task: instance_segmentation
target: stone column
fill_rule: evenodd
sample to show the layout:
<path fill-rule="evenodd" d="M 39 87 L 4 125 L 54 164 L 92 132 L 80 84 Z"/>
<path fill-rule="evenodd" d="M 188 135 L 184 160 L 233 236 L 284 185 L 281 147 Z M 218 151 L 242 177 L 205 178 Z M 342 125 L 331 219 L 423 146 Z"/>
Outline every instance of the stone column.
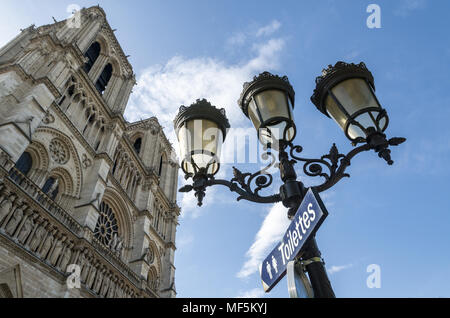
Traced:
<path fill-rule="evenodd" d="M 113 112 L 117 112 L 121 114 L 123 114 L 126 106 L 128 102 L 128 100 L 135 83 L 132 78 L 128 78 L 122 85 L 119 96 L 117 96 L 117 100 L 115 104 L 112 108 Z"/>
<path fill-rule="evenodd" d="M 78 38 L 76 43 L 78 46 L 81 52 L 85 53 L 93 42 L 101 28 L 102 24 L 102 20 L 97 18 L 97 19 L 89 21 L 82 31 L 78 34 Z"/>
<path fill-rule="evenodd" d="M 99 57 L 98 57 L 89 73 L 89 76 L 92 81 L 93 81 L 94 85 L 95 85 L 99 77 L 107 64 L 109 58 L 108 57 L 108 56 L 103 53 L 100 53 Z"/>
<path fill-rule="evenodd" d="M 92 231 L 94 231 L 99 215 L 98 209 L 105 191 L 107 182 L 107 176 L 110 169 L 108 162 L 104 159 L 99 159 L 94 161 L 93 165 L 90 167 L 85 179 L 82 188 L 82 192 L 78 201 L 78 205 L 74 207 L 72 215 L 81 225 L 88 228 Z"/>
<path fill-rule="evenodd" d="M 113 74 L 113 76 L 111 80 L 111 84 L 109 84 L 106 90 L 104 97 L 107 103 L 110 107 L 112 109 L 113 109 L 118 95 L 123 83 L 123 78 L 118 76 L 118 75 Z"/>

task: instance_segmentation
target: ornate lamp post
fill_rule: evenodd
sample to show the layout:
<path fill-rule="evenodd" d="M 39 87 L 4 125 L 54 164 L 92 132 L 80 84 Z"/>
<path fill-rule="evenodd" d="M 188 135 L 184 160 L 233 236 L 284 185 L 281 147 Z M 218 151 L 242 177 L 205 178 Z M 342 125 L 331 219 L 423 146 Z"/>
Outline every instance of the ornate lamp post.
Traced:
<path fill-rule="evenodd" d="M 321 112 L 335 120 L 355 146 L 362 144 L 346 155 L 340 154 L 334 144 L 329 153 L 318 159 L 301 158 L 302 147 L 292 143 L 297 133 L 293 115 L 295 103 L 295 93 L 287 77 L 281 77 L 265 72 L 254 78 L 252 82 L 244 84 L 244 89 L 238 102 L 244 114 L 251 120 L 257 131 L 259 139 L 265 146 L 264 159 L 271 158 L 271 163 L 265 168 L 255 173 L 243 173 L 234 167 L 234 177 L 230 181 L 214 179 L 215 174 L 219 171 L 220 165 L 219 159 L 221 146 L 226 136 L 226 129 L 230 127 L 224 109 L 219 110 L 205 100 L 199 100 L 189 107 L 182 106 L 174 122 L 181 149 L 182 167 L 187 179 L 192 178 L 194 184 L 183 187 L 180 192 L 194 191 L 200 207 L 205 196 L 206 188 L 215 185 L 222 185 L 239 194 L 238 200 L 246 200 L 259 203 L 274 203 L 281 202 L 289 209 L 288 217 L 293 218 L 307 191 L 303 183 L 298 181 L 294 166 L 302 162 L 304 174 L 313 177 L 323 177 L 325 181 L 314 189 L 319 193 L 327 190 L 345 177 L 349 177 L 346 170 L 354 156 L 365 151 L 373 150 L 391 166 L 393 163 L 389 146 L 396 146 L 407 140 L 403 138 L 386 139 L 385 131 L 389 122 L 387 113 L 381 106 L 376 96 L 373 76 L 363 62 L 357 65 L 339 62 L 334 66 L 329 66 L 316 81 L 317 85 L 311 100 Z M 301 256 L 309 274 L 315 297 L 335 297 L 315 239 L 313 236 L 305 246 Z M 279 167 L 282 184 L 279 193 L 269 196 L 260 196 L 260 191 L 270 186 L 274 178 L 267 170 L 275 165 Z M 278 152 L 278 159 L 272 152 L 272 148 Z"/>

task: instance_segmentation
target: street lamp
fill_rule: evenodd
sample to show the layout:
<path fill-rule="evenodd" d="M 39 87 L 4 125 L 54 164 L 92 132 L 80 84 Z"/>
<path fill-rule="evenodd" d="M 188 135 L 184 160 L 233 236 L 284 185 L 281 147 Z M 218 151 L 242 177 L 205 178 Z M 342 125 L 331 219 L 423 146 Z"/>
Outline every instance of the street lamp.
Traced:
<path fill-rule="evenodd" d="M 183 161 L 181 166 L 185 174 L 194 176 L 200 173 L 205 173 L 210 175 L 214 175 L 220 170 L 220 157 L 222 145 L 226 137 L 227 131 L 230 126 L 224 109 L 217 109 L 205 100 L 200 100 L 190 107 L 181 107 L 178 115 L 175 120 L 175 128 L 178 139 L 181 146 L 181 155 Z"/>
<path fill-rule="evenodd" d="M 323 71 L 322 75 L 315 80 L 317 85 L 311 100 L 322 113 L 334 119 L 354 145 L 361 143 L 369 143 L 379 154 L 383 158 L 392 166 L 393 162 L 390 158 L 390 152 L 387 148 L 388 144 L 384 132 L 387 128 L 389 123 L 389 119 L 386 110 L 383 109 L 376 96 L 373 76 L 364 63 L 357 64 L 350 64 L 343 62 L 339 62 L 334 66 L 330 66 Z"/>
<path fill-rule="evenodd" d="M 406 141 L 406 138 L 394 138 L 387 140 L 385 133 L 389 121 L 387 113 L 381 106 L 376 96 L 373 76 L 363 62 L 357 65 L 339 62 L 334 66 L 329 66 L 316 81 L 316 88 L 311 100 L 321 112 L 335 120 L 356 148 L 345 155 L 339 153 L 335 144 L 328 153 L 319 159 L 302 158 L 297 155 L 302 152 L 303 148 L 292 143 L 297 133 L 293 115 L 295 100 L 295 93 L 287 77 L 281 77 L 265 72 L 254 78 L 252 82 L 244 84 L 244 89 L 238 102 L 243 112 L 252 122 L 265 149 L 263 159 L 271 159 L 270 165 L 255 173 L 243 173 L 234 167 L 234 177 L 229 181 L 214 178 L 220 167 L 220 149 L 226 135 L 226 129 L 230 127 L 224 110 L 218 109 L 205 100 L 199 100 L 189 107 L 182 106 L 174 122 L 181 149 L 182 166 L 186 179 L 193 178 L 193 184 L 184 186 L 179 192 L 194 191 L 200 207 L 205 196 L 206 187 L 222 185 L 239 194 L 238 200 L 244 200 L 260 203 L 274 203 L 281 202 L 289 209 L 288 218 L 293 218 L 307 192 L 303 183 L 297 180 L 297 175 L 294 166 L 299 163 L 303 163 L 303 170 L 306 175 L 313 177 L 323 177 L 325 182 L 312 188 L 318 193 L 329 189 L 342 179 L 350 176 L 345 172 L 354 157 L 361 152 L 373 150 L 391 166 L 393 163 L 389 146 L 396 146 Z M 309 274 L 315 297 L 335 297 L 315 239 L 313 236 L 304 247 L 301 257 Z M 273 183 L 273 177 L 267 169 L 278 166 L 283 183 L 278 194 L 263 196 L 259 193 Z M 278 152 L 278 160 L 272 152 L 272 148 Z"/>
<path fill-rule="evenodd" d="M 252 83 L 245 83 L 244 90 L 238 103 L 244 113 L 252 122 L 258 133 L 259 138 L 263 144 L 270 146 L 277 150 L 279 142 L 290 142 L 296 137 L 296 128 L 294 120 L 293 111 L 295 103 L 295 93 L 287 78 L 273 75 L 268 72 L 264 72 L 257 77 Z"/>
<path fill-rule="evenodd" d="M 180 150 L 182 161 L 181 167 L 187 178 L 192 177 L 196 186 L 196 195 L 199 200 L 199 206 L 201 206 L 204 195 L 204 183 L 218 172 L 220 168 L 220 157 L 222 145 L 226 137 L 227 131 L 230 126 L 224 109 L 219 109 L 213 106 L 207 101 L 203 99 L 198 101 L 189 107 L 182 106 L 174 122 L 176 133 L 181 146 Z"/>

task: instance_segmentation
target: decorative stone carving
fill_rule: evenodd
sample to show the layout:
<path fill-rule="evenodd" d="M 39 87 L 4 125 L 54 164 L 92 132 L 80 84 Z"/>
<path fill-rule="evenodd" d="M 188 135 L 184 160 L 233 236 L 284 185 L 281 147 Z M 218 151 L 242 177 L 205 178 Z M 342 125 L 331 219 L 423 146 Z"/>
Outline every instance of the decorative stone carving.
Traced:
<path fill-rule="evenodd" d="M 48 113 L 47 113 L 43 120 L 43 123 L 47 125 L 51 124 L 55 122 L 55 118 L 52 114 Z"/>
<path fill-rule="evenodd" d="M 82 160 L 83 168 L 86 169 L 92 166 L 92 161 L 93 160 L 89 159 L 89 157 L 85 154 L 82 155 Z"/>
<path fill-rule="evenodd" d="M 115 277 L 110 278 L 110 280 L 108 292 L 106 296 L 108 298 L 114 298 L 115 293 L 116 289 L 116 287 L 117 277 L 113 276 Z"/>
<path fill-rule="evenodd" d="M 123 257 L 122 253 L 124 245 L 123 247 L 123 239 L 120 237 L 119 236 L 118 242 L 115 248 L 116 255 L 120 258 L 122 258 Z"/>
<path fill-rule="evenodd" d="M 65 273 L 68 265 L 69 265 L 70 261 L 70 259 L 72 256 L 72 251 L 73 243 L 68 243 L 61 256 L 61 260 L 58 267 L 60 268 L 63 273 Z"/>
<path fill-rule="evenodd" d="M 69 243 L 64 250 L 59 266 L 60 269 L 64 272 L 66 272 L 67 267 L 69 264 L 71 259 L 73 243 Z"/>
<path fill-rule="evenodd" d="M 146 249 L 142 258 L 150 265 L 153 264 L 155 256 L 153 249 L 149 247 L 149 248 Z"/>
<path fill-rule="evenodd" d="M 20 243 L 24 244 L 26 241 L 26 240 L 30 234 L 33 229 L 35 225 L 35 223 L 32 217 L 28 217 L 22 227 L 19 233 L 17 238 Z"/>
<path fill-rule="evenodd" d="M 124 294 L 123 292 L 124 282 L 121 280 L 119 284 L 116 288 L 115 298 L 123 298 Z"/>
<path fill-rule="evenodd" d="M 50 250 L 53 245 L 54 241 L 54 233 L 49 233 L 49 234 L 46 239 L 39 253 L 43 258 L 46 258 L 47 254 Z"/>
<path fill-rule="evenodd" d="M 63 248 L 63 242 L 65 239 L 64 237 L 62 240 L 59 238 L 58 238 L 55 243 L 54 246 L 53 252 L 52 252 L 50 257 L 49 258 L 49 262 L 54 266 L 56 266 L 58 259 Z"/>
<path fill-rule="evenodd" d="M 95 264 L 96 265 L 91 265 L 90 268 L 89 274 L 88 276 L 86 285 L 91 289 L 93 288 L 94 282 L 95 277 L 97 272 L 97 268 L 96 268 L 99 264 L 97 260 Z"/>
<path fill-rule="evenodd" d="M 0 212 L 0 226 L 7 215 L 8 215 L 13 205 L 15 198 L 16 200 L 16 195 L 12 194 L 6 200 L 1 203 Z"/>
<path fill-rule="evenodd" d="M 30 250 L 34 252 L 35 251 L 37 250 L 45 236 L 46 235 L 45 222 L 39 226 L 36 231 L 30 243 Z"/>
<path fill-rule="evenodd" d="M 50 142 L 49 149 L 51 158 L 57 163 L 63 165 L 67 163 L 70 158 L 70 154 L 69 150 L 65 144 L 64 146 L 64 143 L 58 139 L 54 139 Z"/>
<path fill-rule="evenodd" d="M 81 281 L 83 282 L 87 282 L 88 275 L 90 268 L 88 261 L 87 255 L 87 251 L 86 250 L 82 252 L 81 251 L 79 258 L 79 263 L 81 270 Z"/>
<path fill-rule="evenodd" d="M 102 268 L 101 269 L 97 271 L 97 274 L 95 279 L 94 290 L 97 294 L 100 294 L 100 288 L 103 281 L 104 274 L 105 270 L 106 269 Z"/>
<path fill-rule="evenodd" d="M 25 205 L 18 207 L 13 213 L 13 214 L 6 227 L 6 233 L 12 236 L 20 223 L 24 215 L 24 210 L 27 208 L 26 205 Z"/>

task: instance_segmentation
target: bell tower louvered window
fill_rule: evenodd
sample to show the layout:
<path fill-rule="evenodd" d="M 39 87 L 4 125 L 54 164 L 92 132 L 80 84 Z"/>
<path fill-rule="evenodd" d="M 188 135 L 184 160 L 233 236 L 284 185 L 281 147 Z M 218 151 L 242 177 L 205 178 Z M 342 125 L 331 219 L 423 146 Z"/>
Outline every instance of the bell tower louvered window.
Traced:
<path fill-rule="evenodd" d="M 103 94 L 112 76 L 112 73 L 113 69 L 111 64 L 107 64 L 104 69 L 99 78 L 96 84 L 96 87 L 100 94 Z"/>
<path fill-rule="evenodd" d="M 140 154 L 141 149 L 142 145 L 142 138 L 138 138 L 138 140 L 137 138 L 133 146 L 137 154 Z"/>
<path fill-rule="evenodd" d="M 92 44 L 85 54 L 85 57 L 89 60 L 85 63 L 84 68 L 85 72 L 86 70 L 86 73 L 89 73 L 94 64 L 98 57 L 99 57 L 101 48 L 99 43 L 97 42 L 96 42 Z"/>

